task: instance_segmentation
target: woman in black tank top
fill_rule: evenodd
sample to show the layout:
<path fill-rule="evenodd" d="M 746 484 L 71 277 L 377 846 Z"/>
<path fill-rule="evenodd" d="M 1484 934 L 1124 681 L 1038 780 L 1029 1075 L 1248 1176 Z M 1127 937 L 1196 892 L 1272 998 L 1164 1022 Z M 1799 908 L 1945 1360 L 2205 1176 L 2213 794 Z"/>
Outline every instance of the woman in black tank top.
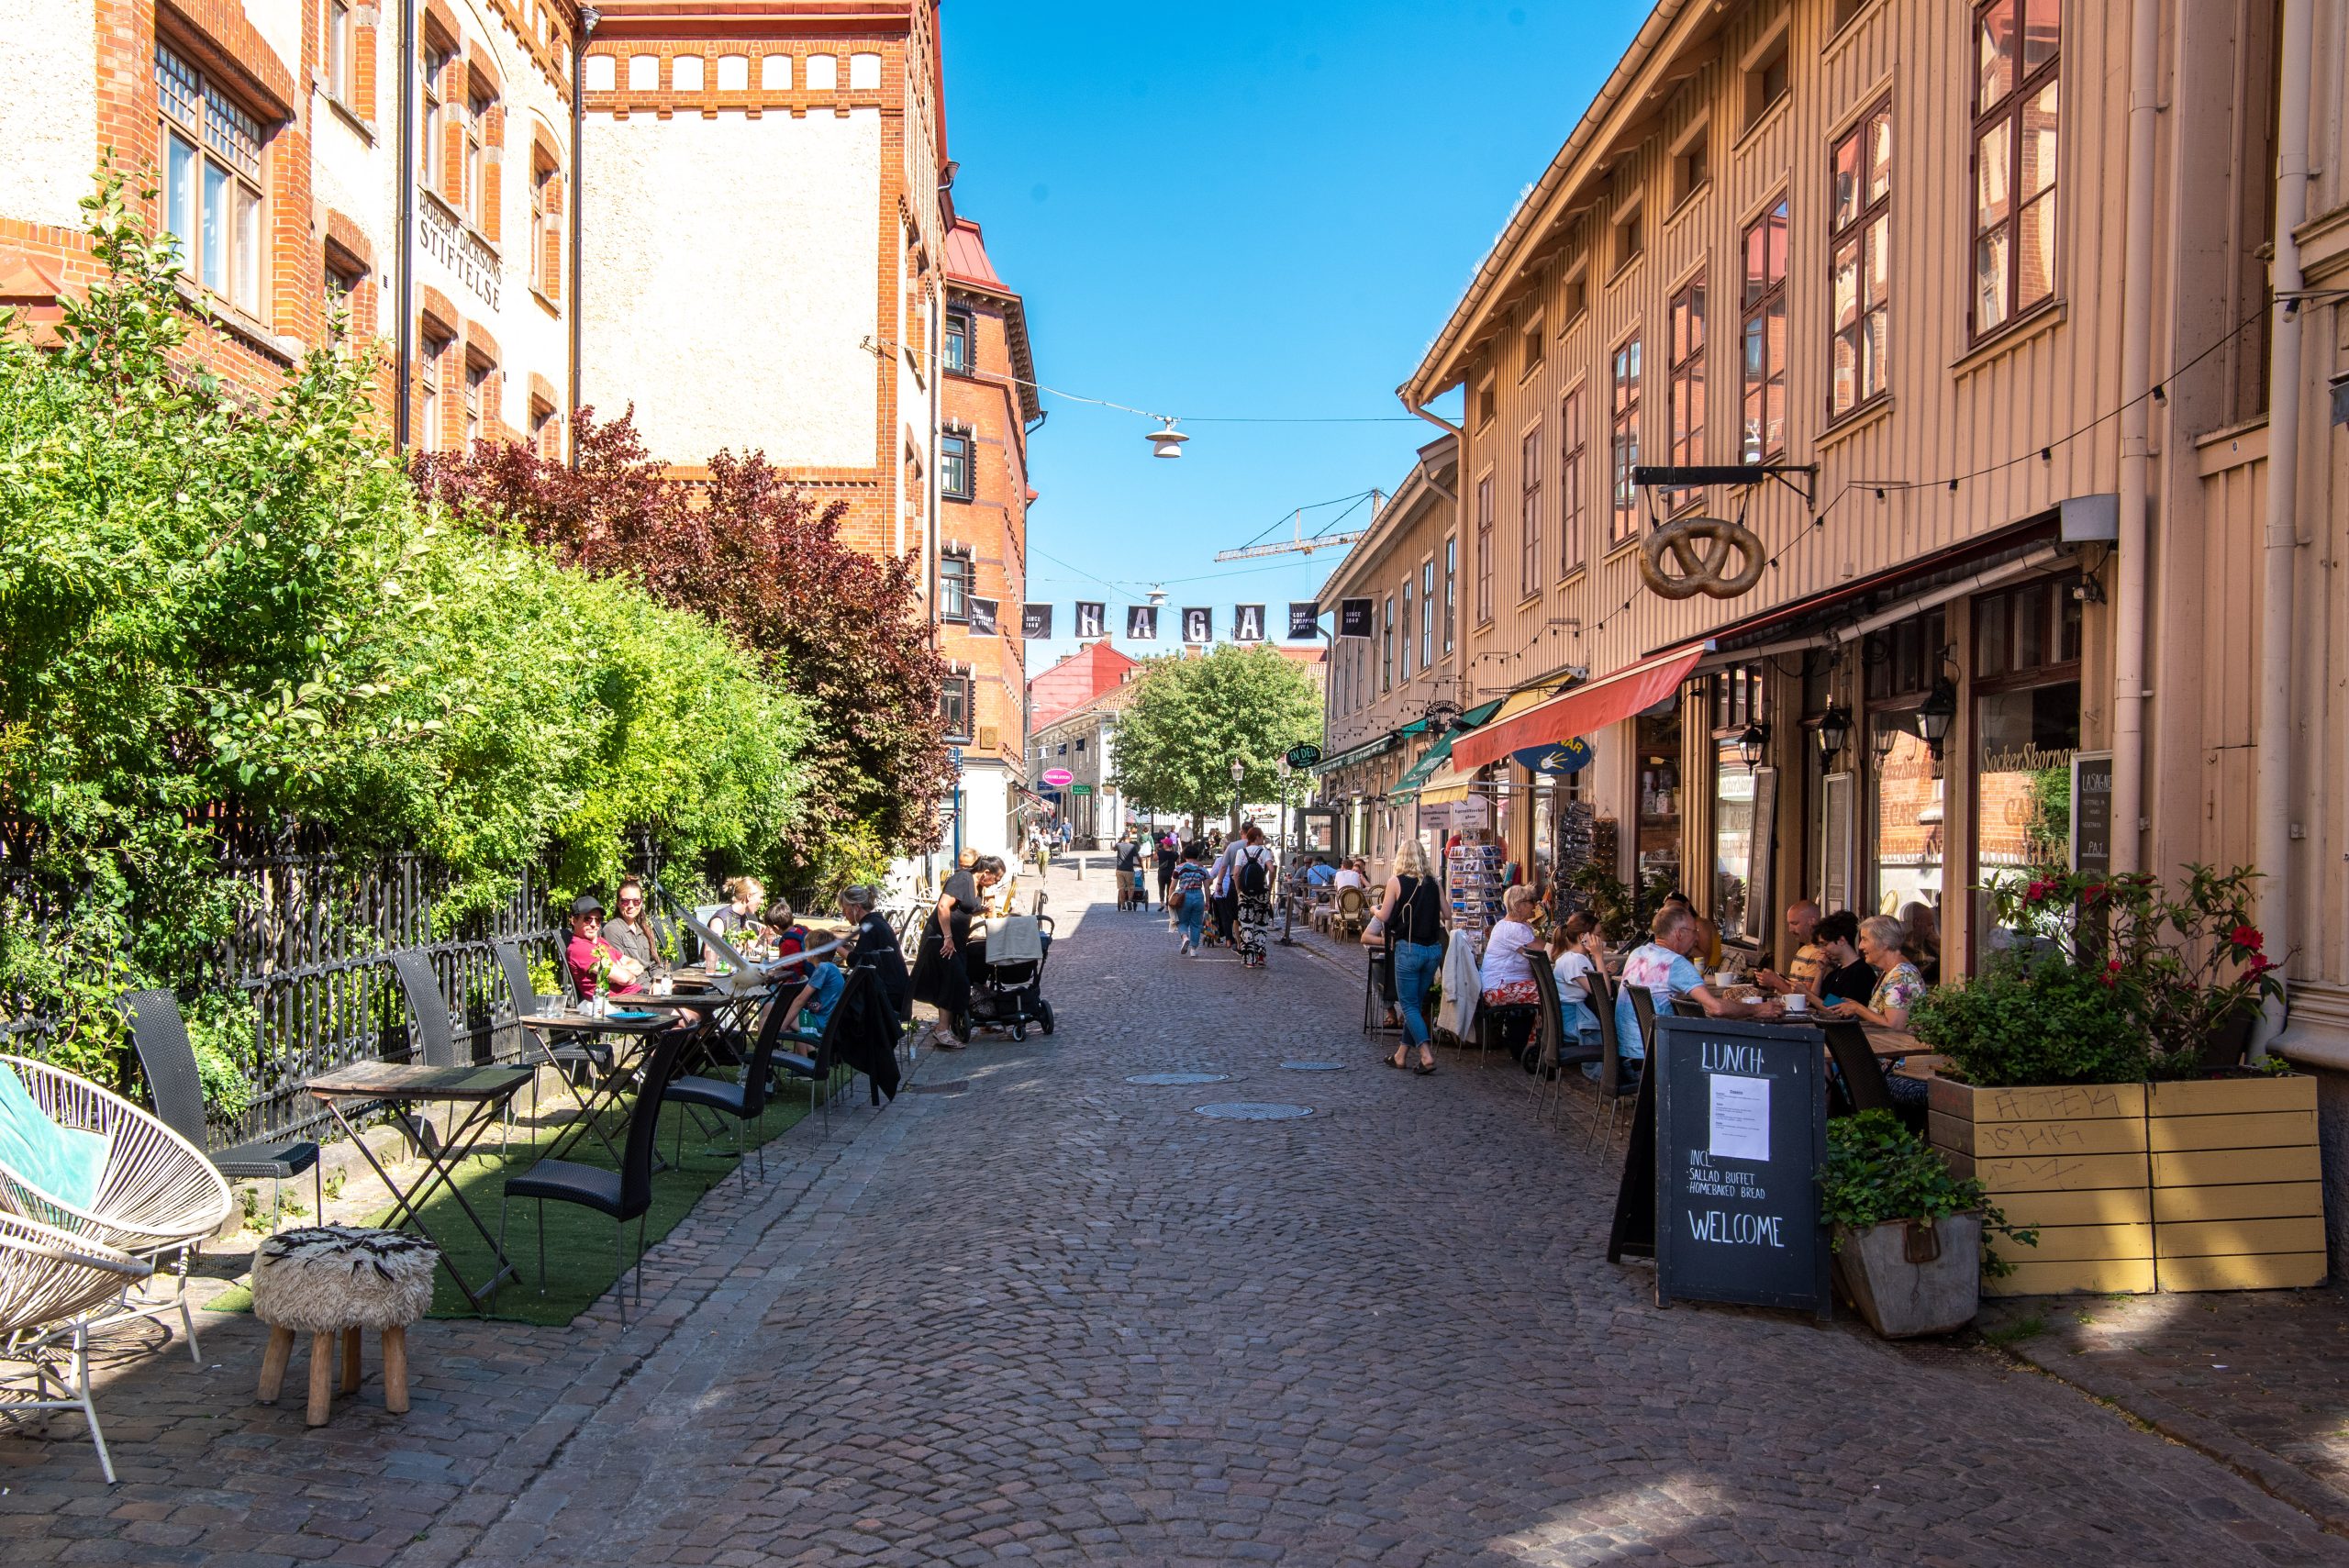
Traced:
<path fill-rule="evenodd" d="M 1445 940 L 1441 894 L 1427 866 L 1425 854 L 1416 839 L 1408 839 L 1400 845 L 1379 917 L 1390 941 L 1391 966 L 1406 1038 L 1387 1064 L 1398 1068 L 1406 1066 L 1409 1049 L 1417 1045 L 1420 1058 L 1415 1071 L 1422 1075 L 1434 1072 L 1431 1035 L 1426 1015 L 1426 997 L 1443 960 Z"/>

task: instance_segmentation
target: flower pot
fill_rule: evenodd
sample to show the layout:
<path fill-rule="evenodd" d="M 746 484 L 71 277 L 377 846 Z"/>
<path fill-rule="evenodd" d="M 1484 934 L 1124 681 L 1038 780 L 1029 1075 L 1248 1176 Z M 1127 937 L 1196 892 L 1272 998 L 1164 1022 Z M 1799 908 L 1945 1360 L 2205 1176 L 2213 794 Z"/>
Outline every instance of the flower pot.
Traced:
<path fill-rule="evenodd" d="M 2036 1248 L 1994 1239 L 1993 1251 L 2012 1265 L 2011 1273 L 1982 1282 L 1984 1295 L 2009 1296 L 2076 1293 L 2147 1293 L 2155 1289 L 2145 1088 L 2143 1084 L 1981 1088 L 1937 1077 L 1930 1085 L 1929 1138 L 1959 1175 L 1978 1178 L 2010 1226 L 2039 1232 Z"/>
<path fill-rule="evenodd" d="M 2237 1073 L 2216 1077 L 2151 1084 L 2148 1114 L 2155 1265 L 2160 1290 L 2177 1291 L 2306 1287 L 2322 1281 L 2327 1265 L 2315 1078 L 2305 1074 Z"/>
<path fill-rule="evenodd" d="M 1856 1230 L 1838 1226 L 1833 1266 L 1839 1284 L 1872 1328 L 1882 1337 L 1897 1339 L 1954 1332 L 1973 1320 L 1979 1304 L 1982 1217 L 1978 1211 L 1930 1221 L 1896 1220 Z"/>

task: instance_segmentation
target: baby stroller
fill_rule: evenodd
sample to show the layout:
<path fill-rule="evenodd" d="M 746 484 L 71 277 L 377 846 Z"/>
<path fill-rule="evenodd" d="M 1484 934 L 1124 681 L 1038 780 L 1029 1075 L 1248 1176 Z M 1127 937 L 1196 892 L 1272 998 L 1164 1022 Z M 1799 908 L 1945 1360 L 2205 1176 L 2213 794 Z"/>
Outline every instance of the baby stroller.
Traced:
<path fill-rule="evenodd" d="M 956 1035 L 966 1040 L 973 1028 L 987 1027 L 1008 1028 L 1015 1041 L 1025 1041 L 1029 1024 L 1037 1024 L 1047 1037 L 1054 1033 L 1055 1018 L 1051 1004 L 1041 997 L 1041 979 L 1051 947 L 1052 920 L 1048 917 L 1013 915 L 993 922 L 984 932 L 985 963 L 983 975 L 974 977 L 969 1013 L 957 1021 Z"/>

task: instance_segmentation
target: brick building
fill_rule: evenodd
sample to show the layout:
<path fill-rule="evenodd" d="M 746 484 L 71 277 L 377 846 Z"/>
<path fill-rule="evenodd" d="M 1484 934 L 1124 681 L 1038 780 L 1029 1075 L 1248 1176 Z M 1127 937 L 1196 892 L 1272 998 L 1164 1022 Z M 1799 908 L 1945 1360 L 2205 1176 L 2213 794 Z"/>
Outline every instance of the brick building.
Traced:
<path fill-rule="evenodd" d="M 103 153 L 160 187 L 152 217 L 184 241 L 189 298 L 204 297 L 214 316 L 195 351 L 233 383 L 265 394 L 306 350 L 326 343 L 336 312 L 347 310 L 351 337 L 376 340 L 384 355 L 379 394 L 390 413 L 406 387 L 406 437 L 427 450 L 483 439 L 534 439 L 551 452 L 561 439 L 571 361 L 566 278 L 573 0 L 417 0 L 404 35 L 400 9 L 329 0 L 0 0 L 0 300 L 40 318 L 96 275 L 77 206 Z M 404 117 L 395 89 L 404 56 L 414 60 L 419 91 Z"/>
<path fill-rule="evenodd" d="M 1029 681 L 1028 690 L 1031 728 L 1040 729 L 1062 715 L 1132 679 L 1141 662 L 1117 650 L 1107 638 L 1079 647 Z"/>
<path fill-rule="evenodd" d="M 941 343 L 944 409 L 939 452 L 941 530 L 939 608 L 942 648 L 953 667 L 946 706 L 950 737 L 961 744 L 963 761 L 956 804 L 956 845 L 1000 854 L 1013 850 L 1021 837 L 1016 808 L 1026 777 L 1027 703 L 1020 609 L 1026 584 L 1027 508 L 1038 497 L 1028 480 L 1027 435 L 1042 420 L 1022 300 L 995 272 L 977 223 L 951 217 L 946 243 L 947 303 Z M 974 604 L 996 607 L 991 629 Z"/>

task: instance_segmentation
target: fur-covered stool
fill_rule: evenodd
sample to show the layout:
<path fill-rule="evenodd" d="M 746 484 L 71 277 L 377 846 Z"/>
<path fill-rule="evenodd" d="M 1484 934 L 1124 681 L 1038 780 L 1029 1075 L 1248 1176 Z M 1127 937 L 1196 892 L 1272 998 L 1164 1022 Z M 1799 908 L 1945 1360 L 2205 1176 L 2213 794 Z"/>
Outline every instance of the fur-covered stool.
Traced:
<path fill-rule="evenodd" d="M 272 1405 L 279 1395 L 298 1331 L 311 1336 L 306 1425 L 326 1425 L 330 1410 L 334 1338 L 341 1336 L 341 1393 L 355 1393 L 359 1385 L 361 1330 L 373 1329 L 382 1335 L 386 1410 L 396 1415 L 408 1409 L 406 1327 L 422 1318 L 431 1302 L 438 1250 L 429 1242 L 394 1230 L 327 1225 L 286 1230 L 264 1239 L 256 1252 L 250 1284 L 253 1315 L 273 1329 L 259 1377 L 258 1402 Z"/>

